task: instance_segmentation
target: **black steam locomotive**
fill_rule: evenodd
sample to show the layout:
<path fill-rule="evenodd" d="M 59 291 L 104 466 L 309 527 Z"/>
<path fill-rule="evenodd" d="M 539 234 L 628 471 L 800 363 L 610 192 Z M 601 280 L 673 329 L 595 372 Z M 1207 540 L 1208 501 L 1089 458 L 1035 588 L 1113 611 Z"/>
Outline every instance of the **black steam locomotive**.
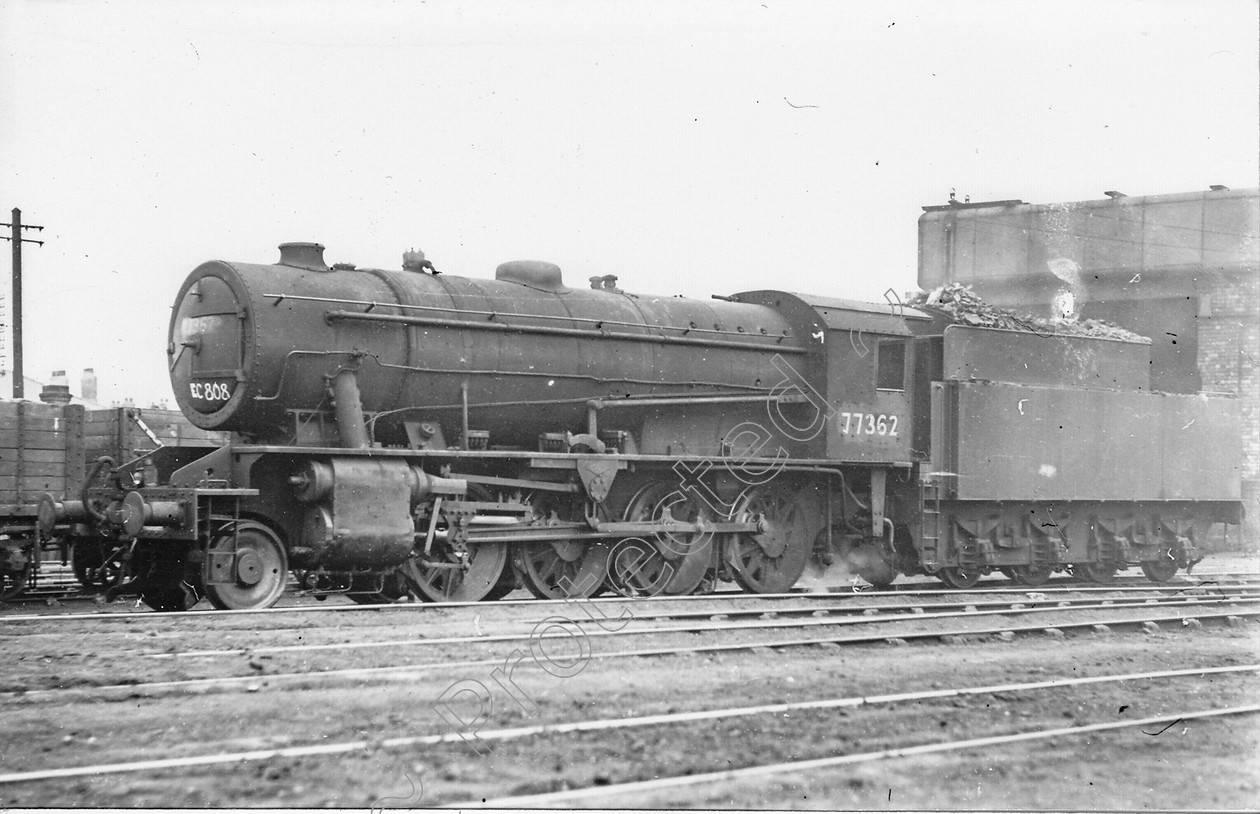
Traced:
<path fill-rule="evenodd" d="M 1239 410 L 1233 398 L 1150 393 L 1149 343 L 959 325 L 942 313 L 767 290 L 701 300 L 626 294 L 610 276 L 570 289 L 556 266 L 540 262 L 505 262 L 493 281 L 433 273 L 326 265 L 318 244 L 285 244 L 275 265 L 209 262 L 192 271 L 176 297 L 168 349 L 171 379 L 182 412 L 199 428 L 235 432 L 234 441 L 210 453 L 168 447 L 131 462 L 103 461 L 76 499 L 45 500 L 41 522 L 127 543 L 126 580 L 113 591 L 136 593 L 153 608 L 182 610 L 206 595 L 217 608 L 261 608 L 277 601 L 293 572 L 302 586 L 372 602 L 412 595 L 431 600 L 496 599 L 521 584 L 540 597 L 690 593 L 729 579 L 751 592 L 787 591 L 813 561 L 886 586 L 900 573 L 926 573 L 963 588 L 995 569 L 1032 586 L 1062 569 L 1099 582 L 1134 564 L 1160 582 L 1197 559 L 1196 539 L 1211 523 L 1240 523 Z"/>

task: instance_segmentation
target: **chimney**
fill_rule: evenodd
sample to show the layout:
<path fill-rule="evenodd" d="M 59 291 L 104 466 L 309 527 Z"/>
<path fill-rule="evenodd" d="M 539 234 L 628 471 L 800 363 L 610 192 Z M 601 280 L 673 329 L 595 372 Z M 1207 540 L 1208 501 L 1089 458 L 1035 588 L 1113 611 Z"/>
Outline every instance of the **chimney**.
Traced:
<path fill-rule="evenodd" d="M 84 368 L 81 378 L 81 396 L 85 401 L 96 402 L 98 394 L 98 380 L 93 368 Z"/>
<path fill-rule="evenodd" d="M 71 401 L 71 397 L 65 372 L 64 370 L 52 371 L 51 383 L 43 387 L 39 397 L 41 401 L 51 404 L 67 404 Z"/>

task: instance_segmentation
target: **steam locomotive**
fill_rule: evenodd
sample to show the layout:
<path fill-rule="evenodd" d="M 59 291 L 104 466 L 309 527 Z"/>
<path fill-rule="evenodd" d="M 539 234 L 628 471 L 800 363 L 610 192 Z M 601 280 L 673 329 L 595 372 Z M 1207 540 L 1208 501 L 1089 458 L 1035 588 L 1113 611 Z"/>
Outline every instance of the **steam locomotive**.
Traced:
<path fill-rule="evenodd" d="M 569 288 L 555 264 L 529 261 L 503 263 L 492 281 L 439 274 L 408 256 L 401 272 L 326 263 L 319 244 L 289 243 L 273 265 L 211 261 L 192 271 L 176 297 L 167 348 L 172 385 L 181 411 L 198 427 L 235 434 L 214 452 L 164 447 L 134 461 L 100 460 L 78 495 L 44 498 L 40 523 L 126 543 L 125 579 L 113 592 L 136 594 L 156 610 L 185 609 L 205 596 L 218 608 L 260 608 L 276 603 L 291 577 L 314 592 L 341 591 L 358 601 L 494 599 L 521 584 L 539 597 L 686 594 L 732 579 L 749 592 L 786 592 L 812 562 L 884 587 L 901 574 L 932 574 L 951 586 L 968 587 L 993 570 L 1033 586 L 1064 570 L 1099 583 L 1136 564 L 1154 581 L 1165 581 L 1198 558 L 1196 539 L 1213 523 L 1240 523 L 1240 417 L 1233 397 L 1151 393 L 1149 343 L 970 326 L 934 311 L 764 289 L 704 300 L 629 294 L 611 277 L 592 277 L 589 287 Z"/>

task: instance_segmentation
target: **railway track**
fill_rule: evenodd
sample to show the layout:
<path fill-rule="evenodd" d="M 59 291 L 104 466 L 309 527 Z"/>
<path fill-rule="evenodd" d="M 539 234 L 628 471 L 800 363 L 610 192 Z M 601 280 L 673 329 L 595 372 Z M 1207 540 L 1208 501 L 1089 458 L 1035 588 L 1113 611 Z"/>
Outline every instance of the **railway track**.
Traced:
<path fill-rule="evenodd" d="M 1241 625 L 1260 616 L 1260 593 L 1223 598 L 1142 598 L 1136 601 L 1076 599 L 1025 603 L 962 601 L 926 606 L 812 604 L 779 610 L 790 595 L 775 603 L 756 598 L 754 608 L 678 612 L 669 611 L 641 617 L 633 611 L 643 602 L 606 603 L 628 611 L 624 616 L 607 613 L 544 617 L 553 624 L 539 633 L 540 617 L 487 619 L 488 629 L 480 629 L 480 613 L 472 619 L 473 635 L 441 636 L 422 629 L 409 636 L 285 644 L 267 643 L 273 631 L 257 631 L 245 646 L 178 649 L 145 647 L 150 637 L 123 642 L 115 651 L 78 656 L 80 676 L 66 676 L 60 666 L 57 679 L 70 685 L 49 687 L 38 670 L 10 681 L 4 696 L 29 700 L 54 700 L 63 696 L 136 697 L 212 691 L 224 692 L 272 690 L 295 685 L 342 685 L 368 679 L 394 682 L 453 672 L 496 668 L 508 653 L 552 642 L 577 642 L 593 661 L 742 651 L 751 652 L 798 647 L 971 640 L 1033 634 L 1064 636 L 1071 632 L 1153 631 L 1165 626 L 1200 629 L 1204 624 Z M 205 668 L 229 674 L 146 681 L 146 662 L 207 663 Z M 432 660 L 399 662 L 396 655 L 417 650 L 432 651 Z M 367 654 L 384 665 L 340 666 L 346 658 L 362 659 Z M 132 672 L 123 683 L 104 683 L 97 676 Z M 467 652 L 487 652 L 487 657 L 468 659 Z M 127 665 L 121 670 L 110 665 L 121 660 Z M 344 630 L 333 627 L 334 635 L 342 638 Z"/>
<path fill-rule="evenodd" d="M 957 598 L 981 596 L 1004 597 L 1025 597 L 1037 595 L 1136 593 L 1233 596 L 1243 592 L 1260 590 L 1260 579 L 1257 575 L 1223 573 L 1204 580 L 1180 580 L 1164 584 L 1155 584 L 1143 579 L 1125 583 L 1102 585 L 1067 582 L 1039 587 L 1014 586 L 1009 583 L 987 586 L 982 582 L 977 587 L 963 591 L 942 587 L 902 587 L 886 591 L 863 590 L 795 591 L 789 593 L 753 595 L 738 591 L 727 591 L 710 594 L 627 599 L 623 597 L 605 596 L 581 601 L 605 605 L 613 605 L 629 601 L 636 608 L 715 602 L 779 601 L 793 599 L 815 603 L 835 600 L 840 597 L 886 598 L 919 596 Z M 33 614 L 0 614 L 0 623 L 42 622 L 51 619 L 145 621 L 164 618 L 187 619 L 266 617 L 312 614 L 361 614 L 381 612 L 409 613 L 466 608 L 489 609 L 522 607 L 537 608 L 571 606 L 574 600 L 536 598 L 530 597 L 504 598 L 493 602 L 461 602 L 421 603 L 405 601 L 380 605 L 309 602 L 305 604 L 284 604 L 269 608 L 225 611 L 206 609 L 172 612 L 153 611 L 132 603 L 120 610 L 117 603 L 88 612 L 53 612 Z"/>
<path fill-rule="evenodd" d="M 1241 666 L 1119 674 L 1090 677 L 1059 678 L 1045 681 L 952 688 L 728 708 L 717 708 L 649 716 L 602 718 L 535 726 L 386 738 L 377 741 L 361 740 L 338 743 L 319 743 L 273 749 L 214 753 L 185 757 L 89 765 L 0 774 L 0 784 L 26 783 L 54 779 L 161 770 L 272 759 L 343 754 L 370 748 L 397 749 L 460 743 L 474 735 L 480 740 L 490 742 L 575 733 L 633 729 L 641 727 L 689 724 L 696 722 L 819 710 L 849 709 L 865 706 L 917 703 L 928 700 L 1057 689 L 1094 684 L 1163 680 L 1260 672 L 1260 663 Z M 696 775 L 649 783 L 576 790 L 564 793 L 492 800 L 489 804 L 501 806 L 555 803 L 600 796 L 614 796 L 621 791 L 666 788 L 677 785 L 709 782 L 738 776 L 727 771 L 713 775 Z M 1165 716 L 1077 730 L 1055 730 L 1041 735 L 1075 734 L 1120 726 L 1139 726 L 1174 718 Z M 787 771 L 801 768 L 801 764 L 772 764 L 738 770 L 746 775 Z M 908 749 L 835 759 L 841 762 L 911 754 Z M 1252 714 L 1260 712 L 1260 705 L 1197 714 Z M 942 747 L 967 748 L 988 744 L 977 742 L 936 744 L 934 751 Z M 448 804 L 457 807 L 470 807 L 488 802 L 483 800 Z M 1176 720 L 1191 720 L 1197 713 L 1182 712 Z M 829 762 L 820 762 L 808 768 L 821 767 Z M 990 742 L 1006 742 L 1000 737 Z"/>
<path fill-rule="evenodd" d="M 1260 705 L 1253 704 L 1219 709 L 1180 711 L 1140 719 L 1069 727 L 1054 727 L 951 741 L 833 756 L 816 759 L 764 764 L 706 773 L 677 775 L 649 780 L 608 783 L 564 791 L 485 799 L 462 800 L 443 804 L 446 808 L 476 808 L 537 807 L 605 799 L 615 800 L 633 794 L 653 793 L 715 783 L 725 783 L 739 779 L 815 771 L 876 761 L 995 747 L 1029 741 L 1070 738 L 1110 731 L 1181 723 L 1230 716 L 1255 716 L 1260 714 Z"/>
<path fill-rule="evenodd" d="M 789 784 L 866 764 L 909 765 L 928 756 L 1033 749 L 1056 738 L 1117 737 L 1171 721 L 1242 708 L 1260 660 L 1247 633 L 1260 617 L 1260 587 L 1239 581 L 1225 592 L 1195 584 L 997 590 L 726 595 L 645 600 L 538 601 L 364 607 L 323 603 L 251 612 L 20 614 L 0 617 L 9 655 L 4 701 L 13 742 L 39 743 L 55 720 L 60 741 L 7 756 L 0 799 L 11 805 L 33 800 L 221 805 L 482 805 L 664 804 L 680 793 L 717 808 L 711 797 L 742 783 Z M 498 699 L 473 728 L 493 754 L 468 751 L 468 731 L 435 714 L 440 698 L 460 681 L 493 689 Z M 581 672 L 561 680 L 529 660 L 513 674 L 510 655 L 556 644 L 558 659 L 573 653 L 576 634 L 589 644 Z M 1072 709 L 1084 696 L 1104 698 L 1088 710 L 1095 720 L 1056 721 L 1055 705 Z M 1138 684 L 1143 715 L 1115 716 Z M 510 699 L 492 679 L 498 669 L 523 693 Z M 535 630 L 547 618 L 566 618 L 569 632 Z M 948 729 L 923 731 L 924 714 L 948 722 Z M 312 790 L 330 785 L 359 795 L 350 799 Z M 586 771 L 588 753 L 606 769 L 596 777 Z M 284 724 L 276 722 L 277 690 L 283 692 Z M 1186 704 L 1190 686 L 1213 689 Z M 1202 726 L 1226 727 L 1228 718 L 1202 718 Z M 528 696 L 533 713 L 513 705 Z"/>
<path fill-rule="evenodd" d="M 70 566 L 57 563 L 45 563 L 40 572 L 38 585 L 0 603 L 0 619 L 4 618 L 2 611 L 6 606 L 18 607 L 43 603 L 101 602 L 101 592 L 83 589 Z M 811 588 L 797 587 L 790 594 L 910 594 L 955 593 L 959 591 L 930 578 L 916 577 L 892 586 L 887 590 L 880 591 L 859 580 L 845 585 L 830 585 Z M 1092 584 L 1071 576 L 1063 575 L 1054 577 L 1043 586 L 1027 586 L 996 576 L 983 579 L 967 592 L 1008 590 L 1017 593 L 1029 591 L 1068 591 L 1088 589 Z M 1210 568 L 1176 576 L 1171 584 L 1213 584 L 1222 580 L 1231 583 L 1241 580 L 1260 581 L 1260 573 L 1240 572 Z M 293 603 L 313 599 L 338 601 L 344 595 L 337 593 L 321 594 L 300 590 L 296 582 L 291 581 L 288 592 L 278 607 L 264 610 L 287 610 L 295 607 Z M 1099 589 L 1149 588 L 1154 584 L 1142 576 L 1118 575 L 1105 585 L 1093 585 Z M 675 597 L 653 597 L 662 601 L 720 596 L 745 596 L 741 591 L 727 590 L 707 595 Z M 155 613 L 146 607 L 138 612 Z M 517 601 L 544 601 L 531 598 Z M 347 609 L 353 606 L 333 606 Z"/>

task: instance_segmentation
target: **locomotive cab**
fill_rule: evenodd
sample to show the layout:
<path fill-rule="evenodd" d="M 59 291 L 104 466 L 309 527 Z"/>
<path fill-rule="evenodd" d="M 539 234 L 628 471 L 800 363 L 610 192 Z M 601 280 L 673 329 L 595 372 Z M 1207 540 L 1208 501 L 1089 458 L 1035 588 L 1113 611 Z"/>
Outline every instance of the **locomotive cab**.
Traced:
<path fill-rule="evenodd" d="M 818 391 L 822 416 L 815 428 L 818 456 L 839 463 L 884 464 L 907 466 L 916 460 L 915 428 L 913 396 L 916 390 L 916 347 L 912 323 L 931 323 L 931 316 L 912 309 L 774 291 L 741 292 L 736 298 L 742 302 L 756 302 L 774 307 L 797 322 L 800 335 L 811 337 L 811 353 L 798 373 Z"/>

